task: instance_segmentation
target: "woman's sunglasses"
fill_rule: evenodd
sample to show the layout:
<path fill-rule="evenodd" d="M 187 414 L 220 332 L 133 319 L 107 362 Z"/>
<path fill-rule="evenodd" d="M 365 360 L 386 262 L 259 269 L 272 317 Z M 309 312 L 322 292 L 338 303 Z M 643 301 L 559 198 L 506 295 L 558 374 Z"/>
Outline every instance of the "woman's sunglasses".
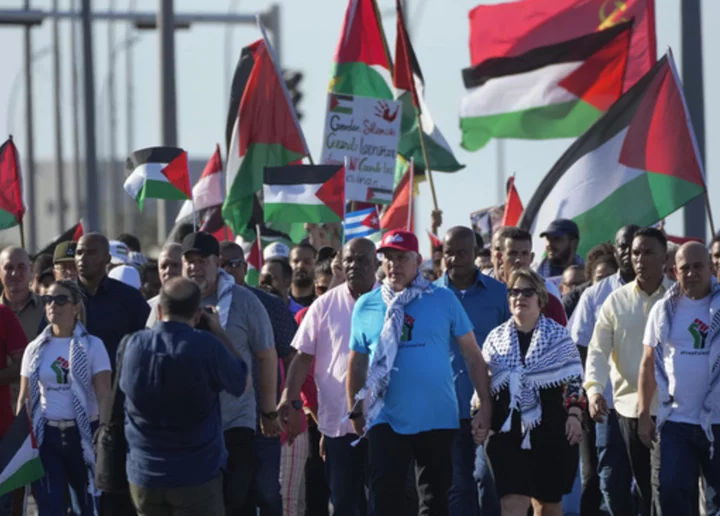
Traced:
<path fill-rule="evenodd" d="M 49 305 L 53 303 L 59 306 L 64 306 L 71 301 L 70 296 L 62 294 L 58 295 L 45 295 L 41 297 L 42 300 L 45 305 Z"/>
<path fill-rule="evenodd" d="M 526 298 L 530 298 L 536 294 L 536 290 L 532 288 L 509 288 L 508 293 L 509 297 L 516 297 L 521 296 Z"/>

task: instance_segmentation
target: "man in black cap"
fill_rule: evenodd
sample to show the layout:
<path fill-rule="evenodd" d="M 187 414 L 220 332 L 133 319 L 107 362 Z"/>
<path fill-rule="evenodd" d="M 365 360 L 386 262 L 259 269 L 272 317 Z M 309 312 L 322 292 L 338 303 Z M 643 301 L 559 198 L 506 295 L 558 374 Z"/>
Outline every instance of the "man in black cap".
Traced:
<path fill-rule="evenodd" d="M 540 238 L 545 238 L 546 242 L 545 248 L 547 256 L 539 264 L 537 271 L 543 278 L 552 278 L 561 277 L 565 269 L 572 265 L 577 265 L 584 266 L 584 260 L 577 254 L 577 250 L 580 236 L 578 227 L 576 223 L 567 219 L 556 219 L 548 226 L 547 230 L 540 234 Z"/>
<path fill-rule="evenodd" d="M 77 245 L 76 242 L 68 241 L 60 242 L 55 248 L 53 255 L 53 273 L 56 280 L 67 279 L 72 280 L 77 279 L 78 275 L 74 259 Z"/>
<path fill-rule="evenodd" d="M 260 427 L 265 436 L 277 436 L 281 432 L 276 410 L 277 394 L 277 359 L 272 328 L 267 312 L 255 295 L 246 289 L 235 284 L 234 278 L 219 266 L 220 249 L 218 241 L 207 232 L 196 232 L 186 235 L 182 242 L 182 262 L 183 276 L 192 280 L 199 286 L 202 293 L 201 307 L 213 306 L 219 315 L 221 325 L 228 334 L 235 349 L 246 364 L 251 364 L 253 356 L 257 361 L 260 393 Z M 256 404 L 253 383 L 249 382 L 243 394 L 238 397 L 222 392 L 220 398 L 225 443 L 229 455 L 224 480 L 224 494 L 227 515 L 254 514 L 250 507 L 260 504 L 263 514 L 282 514 L 282 501 L 278 485 L 276 499 L 269 503 L 264 500 L 254 500 L 251 495 L 256 471 L 255 456 Z M 151 312 L 148 325 L 153 327 L 157 319 L 157 306 Z"/>

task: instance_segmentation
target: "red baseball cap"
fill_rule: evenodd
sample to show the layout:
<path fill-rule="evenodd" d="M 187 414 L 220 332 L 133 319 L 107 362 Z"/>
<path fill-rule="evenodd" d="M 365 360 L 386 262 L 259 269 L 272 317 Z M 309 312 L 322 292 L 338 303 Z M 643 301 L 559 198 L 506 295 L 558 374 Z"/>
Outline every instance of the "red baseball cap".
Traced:
<path fill-rule="evenodd" d="M 392 249 L 404 252 L 413 252 L 418 253 L 419 251 L 418 239 L 413 233 L 403 230 L 391 230 L 384 234 L 381 244 L 377 251 L 377 252 L 381 253 L 389 249 Z"/>

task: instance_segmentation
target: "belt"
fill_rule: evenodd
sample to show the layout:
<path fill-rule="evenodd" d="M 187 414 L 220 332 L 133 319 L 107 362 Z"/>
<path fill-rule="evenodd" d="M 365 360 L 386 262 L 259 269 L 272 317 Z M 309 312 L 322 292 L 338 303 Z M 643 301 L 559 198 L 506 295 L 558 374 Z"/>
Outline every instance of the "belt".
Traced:
<path fill-rule="evenodd" d="M 47 426 L 57 428 L 61 430 L 65 430 L 77 426 L 76 420 L 47 420 L 46 422 Z M 91 423 L 97 421 L 99 417 L 94 417 L 89 420 Z"/>

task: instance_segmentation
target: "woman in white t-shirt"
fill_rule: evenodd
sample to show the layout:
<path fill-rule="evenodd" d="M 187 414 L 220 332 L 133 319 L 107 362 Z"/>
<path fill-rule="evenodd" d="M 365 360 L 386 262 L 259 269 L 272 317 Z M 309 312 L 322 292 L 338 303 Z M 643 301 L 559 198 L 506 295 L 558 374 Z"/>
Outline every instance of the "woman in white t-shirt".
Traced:
<path fill-rule="evenodd" d="M 67 512 L 66 486 L 69 486 L 76 514 L 91 516 L 96 512 L 97 493 L 94 484 L 95 456 L 92 443 L 93 434 L 99 423 L 107 420 L 107 414 L 100 413 L 98 406 L 105 412 L 111 384 L 111 367 L 109 357 L 103 342 L 95 336 L 89 335 L 84 325 L 85 315 L 82 292 L 74 281 L 61 280 L 51 286 L 44 298 L 46 317 L 50 323 L 38 337 L 27 346 L 22 359 L 18 412 L 27 403 L 46 476 L 34 483 L 34 492 L 40 515 L 61 515 Z"/>

